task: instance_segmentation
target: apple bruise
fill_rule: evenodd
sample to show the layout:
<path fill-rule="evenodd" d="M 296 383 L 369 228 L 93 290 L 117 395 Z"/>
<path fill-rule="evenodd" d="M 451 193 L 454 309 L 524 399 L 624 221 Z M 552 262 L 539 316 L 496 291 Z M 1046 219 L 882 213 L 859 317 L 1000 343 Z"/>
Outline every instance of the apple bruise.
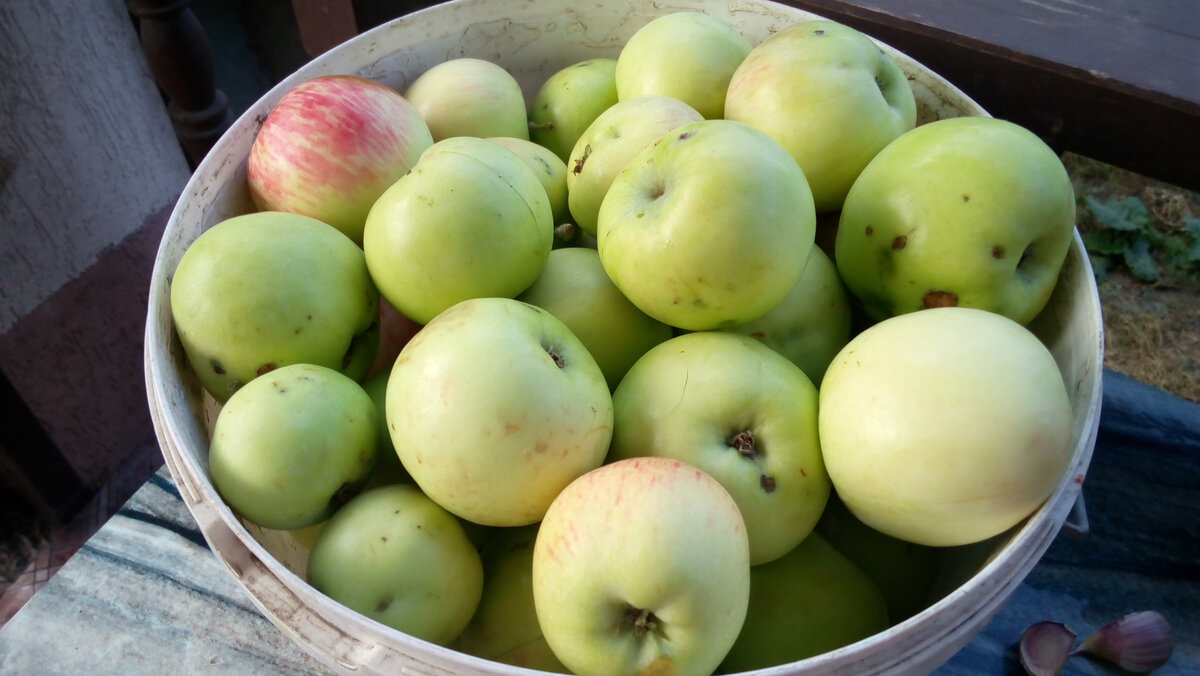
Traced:
<path fill-rule="evenodd" d="M 746 429 L 732 434 L 725 443 L 744 457 L 755 462 L 760 455 L 756 446 L 753 430 Z M 760 476 L 760 486 L 765 493 L 773 493 L 776 487 L 776 482 L 774 478 L 762 472 Z"/>

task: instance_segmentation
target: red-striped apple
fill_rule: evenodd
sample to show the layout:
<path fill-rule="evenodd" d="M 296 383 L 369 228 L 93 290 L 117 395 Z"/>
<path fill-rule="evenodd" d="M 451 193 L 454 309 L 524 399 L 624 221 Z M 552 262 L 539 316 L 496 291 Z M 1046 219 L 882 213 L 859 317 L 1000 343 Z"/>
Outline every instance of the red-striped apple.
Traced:
<path fill-rule="evenodd" d="M 423 151 L 434 143 L 429 129 L 417 110 L 394 89 L 369 79 L 338 75 L 313 78 L 288 91 L 265 118 L 251 148 L 247 169 L 247 178 L 252 198 L 259 209 L 285 211 L 307 215 L 336 227 L 361 246 L 365 217 L 376 199 L 413 166 Z"/>

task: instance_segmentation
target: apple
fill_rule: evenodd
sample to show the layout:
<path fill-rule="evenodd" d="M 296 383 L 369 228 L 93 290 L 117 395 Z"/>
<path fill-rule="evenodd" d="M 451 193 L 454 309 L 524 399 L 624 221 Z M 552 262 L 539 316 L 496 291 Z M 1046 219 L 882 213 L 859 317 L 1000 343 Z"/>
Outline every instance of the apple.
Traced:
<path fill-rule="evenodd" d="M 304 528 L 325 520 L 363 488 L 377 461 L 377 413 L 370 398 L 358 383 L 330 368 L 306 364 L 292 364 L 255 379 L 232 395 L 220 410 L 212 434 L 208 461 L 212 482 L 226 503 L 247 520 L 263 527 L 286 530 Z"/>
<path fill-rule="evenodd" d="M 370 488 L 398 483 L 413 483 L 400 461 L 392 443 L 386 419 L 386 391 L 391 369 L 384 369 L 370 376 L 362 384 L 362 389 L 367 393 L 376 409 L 377 433 L 376 438 L 377 462 L 366 487 Z"/>
<path fill-rule="evenodd" d="M 736 640 L 743 623 L 750 592 L 749 547 L 743 520 L 735 502 L 718 482 L 699 469 L 664 457 L 629 458 L 603 466 L 570 483 L 555 499 L 540 526 L 534 549 L 532 581 L 535 607 L 546 641 L 565 666 L 580 675 L 667 674 L 710 675 Z"/>
<path fill-rule="evenodd" d="M 804 173 L 785 149 L 767 135 L 747 125 L 725 120 L 706 120 L 680 126 L 638 154 L 612 182 L 599 213 L 597 238 L 600 259 L 615 284 L 641 311 L 669 325 L 688 331 L 734 327 L 758 318 L 777 306 L 799 282 L 815 240 L 815 211 Z"/>
<path fill-rule="evenodd" d="M 439 314 L 402 350 L 391 373 L 386 394 L 386 416 L 395 451 L 417 484 L 436 502 L 462 518 L 487 526 L 522 526 L 540 520 L 556 494 L 578 476 L 602 464 L 612 433 L 612 400 L 604 377 L 592 356 L 563 323 L 544 310 L 509 298 L 481 298 L 464 301 Z"/>
<path fill-rule="evenodd" d="M 836 491 L 850 511 L 870 527 L 901 540 L 937 547 L 971 544 L 999 534 L 1023 520 L 1050 496 L 1068 467 L 1072 450 L 1072 409 L 1062 377 L 1052 354 L 1033 333 L 1013 320 L 989 311 L 960 307 L 942 307 L 890 317 L 856 335 L 836 357 L 826 372 L 819 396 L 819 432 L 826 467 Z"/>
<path fill-rule="evenodd" d="M 511 665 L 563 674 L 566 669 L 550 649 L 544 638 L 537 616 L 533 598 L 532 575 L 534 546 L 539 526 L 534 524 L 524 527 L 500 529 L 481 551 L 484 574 L 483 594 L 477 610 L 468 625 L 451 646 L 468 654 Z"/>
<path fill-rule="evenodd" d="M 524 93 L 515 78 L 501 66 L 486 60 L 474 58 L 457 58 L 441 62 L 427 69 L 409 85 L 404 95 L 426 121 L 434 141 L 460 136 L 484 138 L 498 136 L 529 139 Z"/>
<path fill-rule="evenodd" d="M 369 213 L 364 233 L 364 248 L 367 266 L 381 294 L 402 314 L 423 326 L 445 309 L 464 299 L 489 296 L 514 297 L 534 283 L 551 249 L 553 234 L 552 212 L 546 193 L 534 171 L 517 155 L 498 144 L 476 137 L 455 137 L 431 145 L 411 171 L 384 192 Z"/>
<path fill-rule="evenodd" d="M 684 124 L 701 120 L 702 116 L 690 106 L 673 98 L 661 96 L 648 96 L 623 100 L 601 113 L 580 137 L 571 151 L 567 164 L 568 206 L 576 224 L 593 237 L 597 232 L 597 215 L 606 193 L 615 177 L 637 153 L 657 140 L 664 134 Z"/>
<path fill-rule="evenodd" d="M 551 75 L 537 91 L 529 109 L 529 136 L 531 140 L 551 150 L 565 163 L 579 138 L 598 116 L 618 101 L 615 82 L 616 58 L 593 58 L 578 62 Z"/>
<path fill-rule="evenodd" d="M 1056 284 L 1075 229 L 1075 200 L 1071 180 L 1059 157 L 1033 133 L 1013 123 L 992 118 L 966 117 L 941 120 L 920 126 L 897 139 L 869 164 L 847 197 L 835 244 L 835 260 L 849 290 L 862 301 L 864 312 L 876 319 L 930 307 L 956 305 L 993 311 L 1027 325 L 1046 304 Z"/>
<path fill-rule="evenodd" d="M 799 367 L 760 342 L 742 335 L 720 331 L 682 334 L 651 349 L 632 366 L 613 394 L 614 432 L 608 461 L 641 456 L 659 456 L 682 460 L 705 471 L 723 485 L 735 500 L 746 523 L 752 565 L 759 565 L 784 555 L 810 534 L 820 517 L 830 492 L 830 481 L 823 464 L 817 426 L 818 390 Z"/>
<path fill-rule="evenodd" d="M 369 618 L 423 640 L 442 645 L 450 643 L 468 624 L 480 601 L 483 585 L 483 570 L 480 556 L 456 519 L 411 485 L 392 485 L 366 491 L 342 507 L 324 526 L 308 556 L 307 577 L 310 584 L 328 597 Z"/>
<path fill-rule="evenodd" d="M 374 360 L 368 372 L 368 376 L 374 375 L 383 370 L 390 370 L 401 349 L 422 326 L 397 311 L 385 298 L 379 298 L 380 334 L 377 349 Z"/>
<path fill-rule="evenodd" d="M 171 280 L 171 309 L 174 325 L 192 368 L 205 390 L 220 403 L 226 401 L 234 392 L 258 376 L 288 364 L 309 363 L 336 369 L 359 382 L 365 377 L 375 357 L 379 341 L 379 295 L 366 266 L 363 252 L 345 233 L 309 217 L 285 212 L 259 212 L 225 219 L 202 233 L 185 251 Z"/>
<path fill-rule="evenodd" d="M 536 175 L 546 192 L 552 213 L 552 221 L 556 226 L 571 221 L 567 203 L 566 166 L 563 160 L 548 149 L 529 140 L 507 137 L 493 137 L 488 139 L 499 144 L 518 155 Z"/>
<path fill-rule="evenodd" d="M 730 79 L 725 104 L 725 118 L 753 125 L 779 141 L 800 164 L 809 182 L 818 212 L 838 210 L 853 182 L 870 160 L 889 142 L 914 127 L 916 118 L 915 98 L 906 76 L 895 60 L 861 32 L 844 25 L 824 20 L 801 21 L 768 37 L 751 51 Z"/>
<path fill-rule="evenodd" d="M 900 623 L 924 609 L 930 604 L 935 581 L 938 577 L 945 549 L 920 545 L 891 537 L 869 527 L 851 513 L 835 493 L 831 498 L 816 528 L 828 543 L 849 559 L 873 580 L 883 594 L 887 607 L 887 615 L 891 624 Z"/>
<path fill-rule="evenodd" d="M 671 338 L 673 334 L 671 327 L 649 317 L 631 303 L 613 284 L 605 272 L 596 250 L 588 248 L 565 248 L 552 251 L 540 276 L 518 299 L 545 309 L 562 321 L 577 336 L 597 362 L 610 388 L 615 388 L 632 364 L 652 347 Z"/>
<path fill-rule="evenodd" d="M 814 532 L 783 557 L 751 569 L 750 601 L 742 631 L 721 666 L 724 674 L 762 669 L 801 660 L 849 645 L 886 629 L 890 624 L 882 592 L 871 578 L 818 534 Z"/>
<path fill-rule="evenodd" d="M 759 340 L 784 356 L 801 368 L 814 384 L 819 387 L 826 368 L 836 354 L 851 339 L 852 315 L 849 297 L 834 263 L 820 247 L 813 246 L 801 279 L 781 303 L 761 317 L 726 330 L 747 335 Z"/>
<path fill-rule="evenodd" d="M 415 164 L 422 152 L 434 143 L 429 128 L 417 110 L 394 89 L 372 80 L 344 75 L 314 77 L 287 91 L 261 124 L 251 148 L 247 166 L 247 180 L 253 202 L 261 211 L 285 211 L 309 216 L 333 226 L 361 245 L 364 223 L 371 206 L 380 195 Z"/>
<path fill-rule="evenodd" d="M 751 51 L 751 45 L 735 28 L 718 18 L 698 12 L 673 12 L 654 19 L 637 30 L 627 41 L 619 53 L 615 73 L 615 82 L 619 101 L 646 95 L 668 96 L 687 103 L 707 119 L 723 118 L 727 87 L 734 72 Z"/>

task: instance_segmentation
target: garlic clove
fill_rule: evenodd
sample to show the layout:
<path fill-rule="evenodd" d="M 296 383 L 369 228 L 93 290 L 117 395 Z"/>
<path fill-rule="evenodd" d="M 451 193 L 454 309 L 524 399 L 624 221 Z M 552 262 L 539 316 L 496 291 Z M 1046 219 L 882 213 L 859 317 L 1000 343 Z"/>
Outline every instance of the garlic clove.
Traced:
<path fill-rule="evenodd" d="M 1163 666 L 1169 661 L 1174 647 L 1173 633 L 1167 620 L 1162 614 L 1155 611 L 1143 611 L 1130 614 L 1104 626 L 1086 638 L 1074 652 L 1082 654 L 1087 654 L 1107 660 L 1130 672 L 1146 673 Z"/>
<path fill-rule="evenodd" d="M 1029 676 L 1058 676 L 1071 654 L 1076 634 L 1065 625 L 1057 622 L 1044 621 L 1033 624 L 1023 632 L 1019 646 L 1021 664 Z"/>

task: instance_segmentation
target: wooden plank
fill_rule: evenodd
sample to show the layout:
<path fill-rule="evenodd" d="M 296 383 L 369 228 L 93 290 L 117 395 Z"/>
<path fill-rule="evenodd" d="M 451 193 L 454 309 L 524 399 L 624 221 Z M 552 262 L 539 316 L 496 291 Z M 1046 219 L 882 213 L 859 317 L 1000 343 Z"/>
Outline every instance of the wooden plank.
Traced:
<path fill-rule="evenodd" d="M 788 4 L 851 25 L 898 48 L 943 75 L 995 115 L 1027 126 L 1060 150 L 1070 150 L 1193 190 L 1200 190 L 1200 35 L 1200 4 L 1190 0 L 1097 0 L 1086 3 L 1073 0 L 910 0 L 902 4 L 880 0 L 784 0 Z"/>

